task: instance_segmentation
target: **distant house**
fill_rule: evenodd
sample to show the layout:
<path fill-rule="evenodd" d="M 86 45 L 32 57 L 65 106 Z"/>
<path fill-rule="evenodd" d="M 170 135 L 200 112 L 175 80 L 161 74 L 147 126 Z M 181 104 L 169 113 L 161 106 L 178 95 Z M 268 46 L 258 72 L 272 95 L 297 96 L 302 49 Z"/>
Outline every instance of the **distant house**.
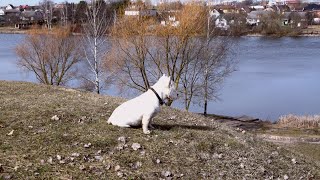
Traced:
<path fill-rule="evenodd" d="M 5 15 L 19 15 L 20 13 L 20 9 L 19 8 L 15 8 L 13 5 L 9 4 L 10 5 L 6 6 L 4 11 Z"/>
<path fill-rule="evenodd" d="M 311 11 L 320 10 L 320 4 L 309 4 L 303 8 L 303 11 Z"/>
<path fill-rule="evenodd" d="M 309 16 L 310 19 L 311 17 L 311 22 L 309 23 L 316 24 L 320 24 L 320 4 L 308 4 L 308 5 L 304 7 L 303 11 L 306 12 L 308 12 Z"/>
<path fill-rule="evenodd" d="M 212 11 L 211 9 L 209 13 L 210 17 L 211 17 L 215 19 L 219 17 L 221 14 L 218 10 L 214 9 Z"/>
<path fill-rule="evenodd" d="M 20 11 L 29 10 L 29 11 L 32 10 L 32 6 L 26 5 L 20 5 L 19 7 Z"/>
<path fill-rule="evenodd" d="M 23 11 L 22 13 L 21 11 L 20 18 L 23 21 L 38 21 L 43 20 L 43 14 L 39 11 Z"/>
<path fill-rule="evenodd" d="M 250 6 L 251 9 L 259 11 L 260 10 L 264 10 L 265 8 L 265 6 L 257 5 L 255 6 Z"/>
<path fill-rule="evenodd" d="M 238 12 L 238 10 L 235 6 L 229 5 L 218 5 L 213 7 L 219 11 L 219 12 L 226 13 L 233 13 Z"/>
<path fill-rule="evenodd" d="M 168 17 L 162 20 L 161 21 L 161 25 L 166 26 L 171 26 L 176 27 L 180 25 L 180 21 L 176 18 L 175 14 L 170 13 L 172 14 L 170 15 L 168 15 Z"/>
<path fill-rule="evenodd" d="M 223 16 L 224 13 L 220 10 L 214 9 L 209 11 L 209 14 L 213 21 L 214 21 L 215 27 L 223 30 L 228 30 L 230 26 L 229 26 L 227 21 Z"/>
<path fill-rule="evenodd" d="M 0 16 L 6 15 L 5 14 L 5 13 L 3 9 L 0 9 Z"/>
<path fill-rule="evenodd" d="M 125 10 L 125 16 L 155 16 L 157 15 L 157 11 L 154 9 L 145 9 L 138 7 L 134 5 L 131 6 L 126 9 Z"/>
<path fill-rule="evenodd" d="M 272 5 L 274 6 L 270 6 L 274 11 L 280 13 L 287 12 L 291 12 L 290 6 L 289 8 L 287 5 Z"/>
<path fill-rule="evenodd" d="M 294 28 L 297 27 L 302 28 L 306 28 L 308 26 L 307 15 L 306 17 L 306 12 L 287 12 L 283 13 L 283 20 L 282 24 L 285 26 L 289 26 Z"/>
<path fill-rule="evenodd" d="M 320 17 L 315 17 L 317 18 L 313 18 L 313 23 L 316 24 L 320 24 Z"/>
<path fill-rule="evenodd" d="M 17 9 L 11 4 L 10 4 L 6 6 L 5 9 L 6 10 L 10 10 Z"/>
<path fill-rule="evenodd" d="M 59 4 L 55 4 L 54 7 L 56 9 L 64 9 L 66 6 L 66 4 L 61 3 Z"/>
<path fill-rule="evenodd" d="M 215 25 L 217 29 L 218 28 L 224 30 L 228 30 L 230 27 L 228 24 L 226 19 L 222 17 L 219 18 L 218 17 L 215 21 Z"/>
<path fill-rule="evenodd" d="M 311 12 L 313 15 L 313 23 L 316 24 L 320 24 L 320 10 L 315 10 Z"/>
<path fill-rule="evenodd" d="M 264 15 L 268 14 L 268 11 L 263 11 L 259 10 L 261 11 L 252 11 L 249 13 L 248 14 L 246 19 L 246 23 L 249 25 L 254 26 L 258 26 L 261 21 L 261 17 Z"/>

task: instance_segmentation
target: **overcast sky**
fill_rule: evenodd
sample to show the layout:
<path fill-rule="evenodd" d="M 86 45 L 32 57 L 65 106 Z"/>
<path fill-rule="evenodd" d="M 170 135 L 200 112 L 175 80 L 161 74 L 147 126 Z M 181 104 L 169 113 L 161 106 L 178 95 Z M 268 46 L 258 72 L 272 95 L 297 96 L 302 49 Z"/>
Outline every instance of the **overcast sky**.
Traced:
<path fill-rule="evenodd" d="M 15 6 L 22 5 L 38 5 L 41 0 L 0 0 L 0 6 L 5 6 L 9 4 L 11 4 Z M 52 0 L 57 3 L 64 2 L 66 1 L 64 0 Z M 77 3 L 81 0 L 66 0 L 69 2 L 77 2 Z"/>

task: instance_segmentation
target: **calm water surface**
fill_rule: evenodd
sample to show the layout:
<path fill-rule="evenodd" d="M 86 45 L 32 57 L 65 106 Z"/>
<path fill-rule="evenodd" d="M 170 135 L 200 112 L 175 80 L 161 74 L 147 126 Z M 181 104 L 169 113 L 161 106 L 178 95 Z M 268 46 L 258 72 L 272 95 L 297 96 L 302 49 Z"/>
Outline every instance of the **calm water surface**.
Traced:
<path fill-rule="evenodd" d="M 237 71 L 227 78 L 220 93 L 220 97 L 221 101 L 214 101 L 209 103 L 209 113 L 221 114 L 234 116 L 247 115 L 257 117 L 268 120 L 275 120 L 281 115 L 292 113 L 300 115 L 309 114 L 320 114 L 320 37 L 283 38 L 277 39 L 261 37 L 241 37 L 236 57 L 239 61 Z M 0 34 L 0 80 L 15 80 L 36 82 L 35 77 L 31 74 L 22 73 L 15 64 L 17 58 L 14 49 L 17 43 L 22 40 L 24 35 L 14 35 Z M 202 107 L 192 106 L 191 111 L 198 112 L 202 112 Z M 175 107 L 183 107 L 176 103 Z M 116 94 L 112 91 L 110 94 Z"/>
<path fill-rule="evenodd" d="M 17 58 L 17 56 L 15 52 L 15 48 L 18 43 L 23 40 L 24 36 L 25 35 L 15 34 L 0 34 L 0 80 L 6 80 L 23 81 L 36 82 L 36 79 L 34 75 L 30 73 L 22 72 L 18 67 L 16 64 Z"/>

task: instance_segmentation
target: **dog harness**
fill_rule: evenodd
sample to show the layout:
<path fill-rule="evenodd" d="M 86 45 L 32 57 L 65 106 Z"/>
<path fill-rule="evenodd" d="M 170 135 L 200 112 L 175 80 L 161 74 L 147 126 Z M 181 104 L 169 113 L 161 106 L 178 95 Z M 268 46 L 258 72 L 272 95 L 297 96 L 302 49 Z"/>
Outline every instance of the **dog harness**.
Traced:
<path fill-rule="evenodd" d="M 158 99 L 159 100 L 159 104 L 162 105 L 164 104 L 164 102 L 156 91 L 151 87 L 150 86 L 150 90 L 152 90 Z"/>

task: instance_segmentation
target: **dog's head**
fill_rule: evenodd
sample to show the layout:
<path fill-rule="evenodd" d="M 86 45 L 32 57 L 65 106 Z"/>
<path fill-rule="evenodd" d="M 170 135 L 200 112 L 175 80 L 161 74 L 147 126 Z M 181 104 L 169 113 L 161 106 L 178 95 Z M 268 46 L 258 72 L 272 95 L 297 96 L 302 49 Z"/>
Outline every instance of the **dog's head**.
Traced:
<path fill-rule="evenodd" d="M 164 73 L 163 76 L 158 80 L 161 81 L 163 84 L 163 92 L 165 97 L 164 97 L 165 99 L 174 100 L 178 98 L 179 94 L 175 87 L 175 85 L 173 81 L 170 76 L 166 76 Z"/>

